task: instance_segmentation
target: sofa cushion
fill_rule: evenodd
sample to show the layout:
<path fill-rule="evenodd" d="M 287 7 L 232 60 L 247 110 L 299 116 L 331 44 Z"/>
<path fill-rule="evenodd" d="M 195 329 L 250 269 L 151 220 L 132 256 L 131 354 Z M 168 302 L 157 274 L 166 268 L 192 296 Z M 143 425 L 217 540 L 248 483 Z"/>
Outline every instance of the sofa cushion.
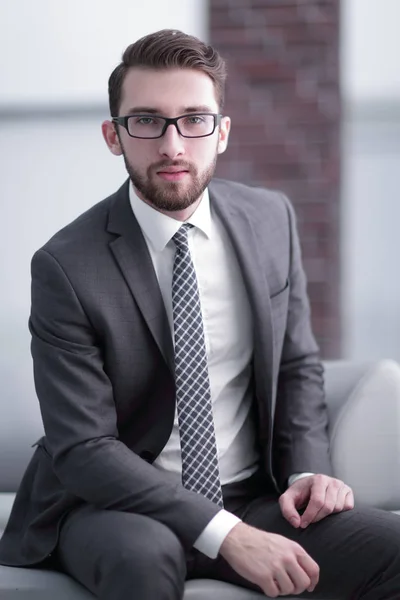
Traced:
<path fill-rule="evenodd" d="M 10 514 L 15 495 L 14 493 L 0 493 L 0 538 L 7 523 L 9 515 Z"/>
<path fill-rule="evenodd" d="M 28 598 L 32 600 L 94 600 L 94 596 L 79 584 L 66 575 L 54 571 L 8 567 L 0 566 L 0 600 L 16 600 L 20 598 Z M 188 582 L 185 587 L 184 600 L 207 600 L 211 599 L 226 600 L 261 600 L 265 595 L 225 583 L 212 580 L 194 580 Z M 298 596 L 284 596 L 288 600 L 297 600 Z"/>
<path fill-rule="evenodd" d="M 221 600 L 260 600 L 267 597 L 263 594 L 218 581 L 204 579 L 194 580 L 188 582 L 185 587 L 184 600 L 206 600 L 210 599 Z M 287 600 L 298 600 L 299 596 L 283 596 Z"/>
<path fill-rule="evenodd" d="M 66 575 L 58 572 L 41 569 L 30 569 L 0 566 L 0 596 L 1 600 L 14 600 L 18 598 L 26 598 L 30 600 L 94 600 L 95 597 L 82 586 Z"/>
<path fill-rule="evenodd" d="M 332 462 L 335 475 L 352 487 L 356 500 L 369 505 L 390 510 L 398 510 L 400 506 L 400 479 L 398 475 L 400 468 L 400 366 L 394 361 L 384 360 L 373 364 L 362 377 L 352 391 L 340 411 L 330 433 Z"/>

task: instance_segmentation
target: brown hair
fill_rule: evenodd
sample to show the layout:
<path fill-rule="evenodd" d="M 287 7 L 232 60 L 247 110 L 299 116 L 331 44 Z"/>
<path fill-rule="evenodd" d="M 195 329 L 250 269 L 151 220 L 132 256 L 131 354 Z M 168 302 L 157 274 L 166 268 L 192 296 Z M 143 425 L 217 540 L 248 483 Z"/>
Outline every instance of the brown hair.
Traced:
<path fill-rule="evenodd" d="M 123 83 L 128 70 L 132 67 L 138 67 L 154 69 L 181 68 L 196 69 L 207 74 L 213 81 L 220 110 L 223 108 L 226 76 L 226 67 L 225 62 L 216 50 L 211 46 L 204 43 L 195 37 L 176 30 L 165 29 L 146 36 L 127 47 L 122 56 L 122 61 L 114 70 L 109 78 L 108 87 L 110 112 L 112 117 L 118 116 L 121 99 Z"/>

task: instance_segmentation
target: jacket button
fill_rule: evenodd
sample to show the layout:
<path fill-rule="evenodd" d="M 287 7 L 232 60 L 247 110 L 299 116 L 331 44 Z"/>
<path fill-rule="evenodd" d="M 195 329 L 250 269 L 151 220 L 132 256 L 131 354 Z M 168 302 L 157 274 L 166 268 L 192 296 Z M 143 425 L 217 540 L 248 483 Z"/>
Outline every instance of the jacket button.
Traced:
<path fill-rule="evenodd" d="M 152 462 L 154 459 L 154 454 L 151 452 L 147 450 L 143 450 L 140 454 L 140 457 L 144 460 L 148 462 Z"/>

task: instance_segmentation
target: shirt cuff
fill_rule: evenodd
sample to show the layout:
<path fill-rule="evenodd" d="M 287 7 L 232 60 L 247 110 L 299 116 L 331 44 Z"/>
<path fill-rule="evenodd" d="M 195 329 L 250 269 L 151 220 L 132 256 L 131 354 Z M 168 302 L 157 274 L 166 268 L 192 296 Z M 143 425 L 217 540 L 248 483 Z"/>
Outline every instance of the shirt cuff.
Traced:
<path fill-rule="evenodd" d="M 289 487 L 298 480 L 305 477 L 314 475 L 314 473 L 305 472 L 303 473 L 299 473 L 291 475 L 288 480 L 288 485 Z"/>
<path fill-rule="evenodd" d="M 212 559 L 216 558 L 223 542 L 226 537 L 236 524 L 242 521 L 238 517 L 223 509 L 217 513 L 207 525 L 195 542 L 193 546 L 199 551 Z"/>

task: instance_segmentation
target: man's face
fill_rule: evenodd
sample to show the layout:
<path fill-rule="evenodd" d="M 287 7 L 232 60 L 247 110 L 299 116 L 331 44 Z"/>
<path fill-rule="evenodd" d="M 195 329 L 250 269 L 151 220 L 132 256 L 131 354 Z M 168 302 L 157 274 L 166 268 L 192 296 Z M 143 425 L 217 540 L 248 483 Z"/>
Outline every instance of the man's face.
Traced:
<path fill-rule="evenodd" d="M 226 116 L 211 136 L 200 138 L 188 138 L 180 136 L 174 124 L 168 127 L 163 137 L 155 139 L 139 139 L 130 137 L 125 128 L 108 123 L 103 125 L 103 132 L 109 147 L 114 154 L 123 154 L 128 173 L 140 197 L 159 210 L 166 211 L 180 211 L 187 208 L 199 199 L 207 186 L 215 171 L 217 155 L 225 150 L 229 133 L 230 121 Z M 212 80 L 204 73 L 190 69 L 178 69 L 157 70 L 133 68 L 127 74 L 123 86 L 119 116 L 127 116 L 134 113 L 151 117 L 157 115 L 171 118 L 194 113 L 220 113 Z M 118 127 L 118 136 L 114 136 L 110 128 Z"/>

